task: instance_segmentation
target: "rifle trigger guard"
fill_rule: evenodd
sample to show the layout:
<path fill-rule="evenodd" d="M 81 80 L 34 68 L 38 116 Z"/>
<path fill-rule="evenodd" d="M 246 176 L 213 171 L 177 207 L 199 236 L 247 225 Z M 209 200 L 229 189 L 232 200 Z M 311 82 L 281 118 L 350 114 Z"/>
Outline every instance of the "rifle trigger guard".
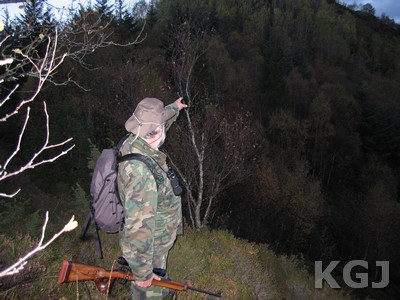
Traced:
<path fill-rule="evenodd" d="M 122 284 L 120 285 L 125 285 L 129 280 L 129 276 L 128 274 L 124 276 L 126 277 L 124 278 L 117 278 L 118 283 Z"/>

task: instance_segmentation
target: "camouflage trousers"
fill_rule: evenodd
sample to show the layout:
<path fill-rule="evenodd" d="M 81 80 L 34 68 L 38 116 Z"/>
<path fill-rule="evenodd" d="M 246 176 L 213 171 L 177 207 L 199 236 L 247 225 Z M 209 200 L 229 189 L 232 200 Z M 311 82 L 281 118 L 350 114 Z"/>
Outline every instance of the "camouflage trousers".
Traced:
<path fill-rule="evenodd" d="M 164 299 L 168 296 L 170 291 L 169 289 L 153 285 L 147 288 L 142 288 L 137 286 L 133 280 L 132 285 L 132 289 L 131 300 L 157 300 Z M 163 255 L 153 257 L 153 263 L 154 267 L 166 269 L 166 266 L 168 253 L 164 253 Z"/>

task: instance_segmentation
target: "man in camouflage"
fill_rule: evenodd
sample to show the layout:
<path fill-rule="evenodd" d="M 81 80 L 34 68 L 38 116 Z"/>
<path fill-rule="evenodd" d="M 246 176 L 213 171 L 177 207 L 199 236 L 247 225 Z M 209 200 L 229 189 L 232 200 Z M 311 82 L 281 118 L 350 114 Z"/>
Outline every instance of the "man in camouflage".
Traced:
<path fill-rule="evenodd" d="M 125 123 L 126 130 L 132 133 L 126 140 L 121 148 L 121 154 L 138 153 L 145 155 L 150 158 L 158 175 L 156 179 L 148 167 L 142 162 L 138 160 L 131 160 L 120 164 L 118 176 L 118 187 L 125 214 L 125 222 L 120 234 L 120 244 L 123 256 L 127 260 L 136 280 L 132 284 L 132 299 L 163 299 L 169 293 L 168 289 L 150 285 L 153 279 L 160 279 L 153 272 L 153 268 L 166 268 L 167 256 L 178 234 L 182 232 L 182 217 L 180 196 L 175 195 L 169 178 L 167 174 L 169 168 L 166 162 L 166 155 L 158 150 L 165 139 L 166 132 L 179 115 L 179 111 L 188 106 L 182 103 L 182 98 L 178 99 L 173 103 L 165 107 L 162 101 L 154 98 L 145 98 L 137 106 L 133 114 Z"/>

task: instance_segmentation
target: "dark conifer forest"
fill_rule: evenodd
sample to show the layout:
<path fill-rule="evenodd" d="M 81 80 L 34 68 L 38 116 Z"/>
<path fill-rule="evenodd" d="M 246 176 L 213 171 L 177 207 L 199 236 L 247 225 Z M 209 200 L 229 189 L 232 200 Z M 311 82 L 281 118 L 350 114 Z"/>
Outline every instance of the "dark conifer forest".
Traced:
<path fill-rule="evenodd" d="M 169 104 L 182 95 L 190 108 L 182 112 L 175 127 L 170 130 L 164 147 L 186 190 L 183 200 L 185 225 L 195 229 L 223 229 L 249 242 L 268 244 L 275 253 L 300 257 L 313 275 L 315 261 L 340 261 L 337 272 L 350 260 L 368 261 L 369 282 L 380 282 L 382 273 L 376 261 L 390 261 L 390 283 L 381 299 L 400 295 L 400 112 L 400 25 L 391 20 L 329 0 L 175 0 L 139 1 L 129 9 L 123 1 L 91 1 L 91 5 L 66 12 L 61 22 L 54 10 L 46 8 L 44 0 L 30 0 L 18 17 L 6 19 L 1 35 L 1 59 L 15 57 L 13 64 L 1 64 L 0 149 L 0 193 L 9 195 L 0 198 L 0 227 L 3 234 L 39 234 L 45 210 L 49 211 L 55 224 L 62 224 L 72 211 L 82 223 L 88 210 L 91 169 L 100 150 L 113 146 L 125 133 L 124 125 L 139 101 L 145 97 L 156 97 Z M 5 175 L 26 165 L 44 146 L 47 127 L 51 144 L 68 141 L 59 147 L 46 149 L 35 162 L 53 158 L 63 151 L 69 150 L 52 162 L 31 167 L 14 176 Z M 27 63 L 25 53 L 38 65 L 54 53 L 54 63 L 61 62 L 50 76 L 45 76 L 51 65 L 38 69 Z M 372 288 L 357 290 L 360 297 L 377 296 Z M 30 113 L 23 140 L 18 143 L 29 106 Z M 19 144 L 21 150 L 8 161 Z M 58 45 L 48 44 L 56 38 Z"/>

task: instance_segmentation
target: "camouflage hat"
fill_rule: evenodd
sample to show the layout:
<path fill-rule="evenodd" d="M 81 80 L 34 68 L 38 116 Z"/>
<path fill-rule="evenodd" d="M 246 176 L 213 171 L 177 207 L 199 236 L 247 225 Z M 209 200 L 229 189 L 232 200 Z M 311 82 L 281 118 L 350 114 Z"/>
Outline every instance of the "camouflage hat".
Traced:
<path fill-rule="evenodd" d="M 140 136 L 140 137 L 144 137 L 151 132 L 164 123 L 175 115 L 175 111 L 171 109 L 165 109 L 163 102 L 161 100 L 154 98 L 145 98 L 139 102 L 134 112 L 130 118 L 126 121 L 125 126 L 126 130 Z"/>

